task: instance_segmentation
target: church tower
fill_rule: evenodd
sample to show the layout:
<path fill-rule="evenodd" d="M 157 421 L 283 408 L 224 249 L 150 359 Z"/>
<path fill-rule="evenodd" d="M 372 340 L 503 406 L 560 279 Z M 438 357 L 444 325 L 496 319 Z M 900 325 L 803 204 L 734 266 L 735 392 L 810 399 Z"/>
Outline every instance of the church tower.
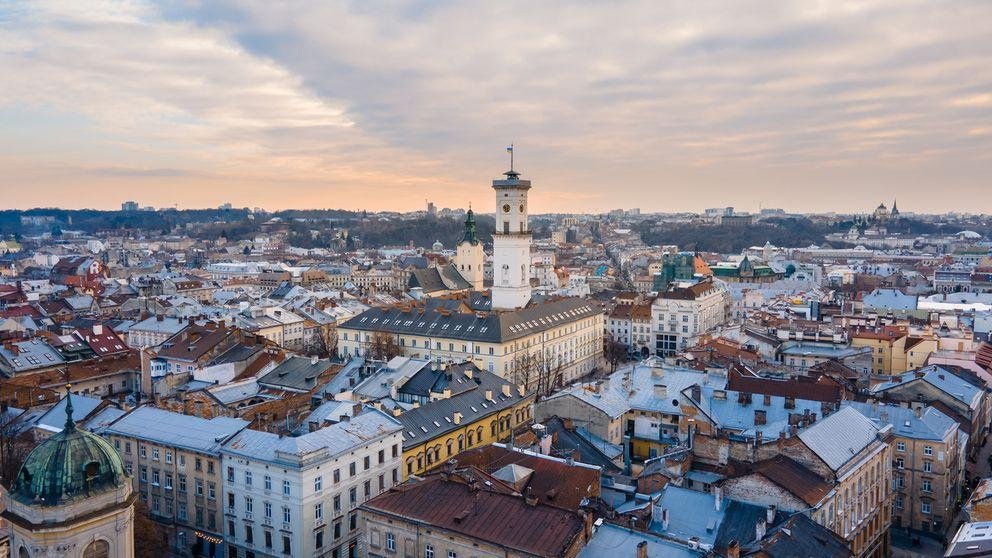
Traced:
<path fill-rule="evenodd" d="M 459 273 L 466 281 L 472 285 L 472 290 L 481 291 L 484 285 L 484 257 L 483 244 L 477 239 L 476 224 L 471 207 L 467 213 L 464 237 L 456 246 L 455 264 Z"/>
<path fill-rule="evenodd" d="M 530 274 L 531 261 L 530 248 L 532 238 L 528 223 L 527 195 L 531 185 L 529 180 L 520 180 L 520 175 L 512 167 L 512 145 L 508 150 L 511 154 L 511 163 L 510 170 L 504 173 L 505 179 L 492 181 L 492 186 L 496 194 L 496 228 L 494 236 L 493 267 L 492 308 L 496 310 L 510 310 L 525 307 L 531 297 Z"/>
<path fill-rule="evenodd" d="M 119 454 L 109 442 L 76 426 L 72 416 L 72 394 L 65 398 L 66 421 L 64 428 L 44 441 L 29 453 L 10 491 L 5 496 L 6 511 L 2 514 L 10 524 L 10 554 L 18 557 L 53 556 L 95 558 L 134 557 L 134 503 L 137 497 Z"/>

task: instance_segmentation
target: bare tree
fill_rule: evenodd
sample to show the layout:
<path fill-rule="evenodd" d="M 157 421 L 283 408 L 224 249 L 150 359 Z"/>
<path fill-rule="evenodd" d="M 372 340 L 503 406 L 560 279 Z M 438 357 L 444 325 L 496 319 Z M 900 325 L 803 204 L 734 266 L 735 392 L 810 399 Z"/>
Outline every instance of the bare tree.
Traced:
<path fill-rule="evenodd" d="M 616 371 L 619 365 L 627 360 L 627 347 L 614 339 L 611 334 L 604 342 L 604 357 L 606 361 L 610 366 L 611 373 Z"/>
<path fill-rule="evenodd" d="M 22 464 L 27 456 L 33 448 L 34 444 L 30 435 L 21 431 L 20 425 L 17 420 L 19 413 L 11 409 L 4 403 L 0 409 L 0 481 L 7 489 L 11 489 Z"/>
<path fill-rule="evenodd" d="M 377 330 L 372 333 L 367 343 L 366 353 L 367 357 L 373 360 L 379 360 L 388 361 L 397 356 L 402 355 L 402 349 L 398 344 L 396 340 L 396 336 L 386 331 L 381 330 Z"/>
<path fill-rule="evenodd" d="M 565 360 L 559 356 L 545 355 L 543 351 L 523 353 L 514 357 L 511 363 L 512 368 L 509 380 L 518 385 L 522 385 L 529 391 L 533 391 L 540 397 L 549 395 L 562 386 L 565 364 Z"/>

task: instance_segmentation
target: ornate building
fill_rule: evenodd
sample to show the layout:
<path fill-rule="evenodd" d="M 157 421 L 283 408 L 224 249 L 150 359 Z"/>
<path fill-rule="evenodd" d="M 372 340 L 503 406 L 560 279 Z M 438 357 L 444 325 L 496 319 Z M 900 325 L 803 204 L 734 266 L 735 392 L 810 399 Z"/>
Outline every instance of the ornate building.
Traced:
<path fill-rule="evenodd" d="M 457 245 L 456 250 L 455 263 L 458 273 L 469 283 L 473 291 L 481 291 L 484 287 L 484 274 L 485 256 L 482 243 L 478 240 L 473 210 L 469 208 L 465 223 L 465 233 L 463 238 Z"/>
<path fill-rule="evenodd" d="M 134 557 L 134 496 L 120 456 L 108 442 L 97 436 L 77 428 L 72 417 L 71 399 L 66 406 L 66 420 L 64 429 L 41 443 L 28 455 L 6 500 L 3 516 L 10 524 L 10 553 L 18 558 L 49 556 L 89 558 Z"/>

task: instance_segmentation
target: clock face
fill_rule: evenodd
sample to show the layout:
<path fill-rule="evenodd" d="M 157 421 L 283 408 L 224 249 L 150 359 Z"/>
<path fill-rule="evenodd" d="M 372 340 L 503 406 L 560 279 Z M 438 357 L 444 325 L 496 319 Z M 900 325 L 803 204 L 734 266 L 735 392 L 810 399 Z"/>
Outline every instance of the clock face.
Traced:
<path fill-rule="evenodd" d="M 520 213 L 523 213 L 525 208 L 523 204 L 520 204 L 519 209 Z"/>
<path fill-rule="evenodd" d="M 509 204 L 505 204 L 504 203 L 503 208 L 504 213 L 509 213 L 511 208 Z"/>

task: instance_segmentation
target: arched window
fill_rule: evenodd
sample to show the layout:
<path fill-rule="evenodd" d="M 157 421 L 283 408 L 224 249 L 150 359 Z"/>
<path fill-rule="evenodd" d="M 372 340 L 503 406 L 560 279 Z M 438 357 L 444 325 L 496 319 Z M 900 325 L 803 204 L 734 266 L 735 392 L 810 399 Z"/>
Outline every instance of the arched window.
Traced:
<path fill-rule="evenodd" d="M 465 442 L 464 435 L 459 435 L 458 438 L 458 450 L 461 451 L 464 449 L 464 444 Z"/>
<path fill-rule="evenodd" d="M 90 543 L 85 549 L 82 555 L 82 558 L 109 558 L 109 543 L 104 540 L 98 540 Z"/>
<path fill-rule="evenodd" d="M 467 446 L 470 447 L 473 445 L 474 430 L 469 430 L 467 434 Z"/>
<path fill-rule="evenodd" d="M 491 429 L 491 435 L 494 439 L 495 438 L 497 434 L 497 424 L 495 420 L 493 420 L 490 425 Z"/>
<path fill-rule="evenodd" d="M 446 446 L 447 454 L 448 457 L 452 456 L 453 450 L 452 451 L 453 444 L 452 440 L 450 439 L 449 438 L 446 442 Z"/>
<path fill-rule="evenodd" d="M 482 443 L 483 436 L 484 430 L 482 426 L 478 426 L 476 433 L 477 431 L 476 439 L 478 443 Z"/>
<path fill-rule="evenodd" d="M 414 472 L 414 459 L 413 457 L 409 457 L 406 462 L 408 475 L 412 475 Z"/>
<path fill-rule="evenodd" d="M 30 558 L 30 556 L 29 552 L 26 547 L 22 546 L 19 549 L 18 553 L 18 557 L 21 558 Z"/>

